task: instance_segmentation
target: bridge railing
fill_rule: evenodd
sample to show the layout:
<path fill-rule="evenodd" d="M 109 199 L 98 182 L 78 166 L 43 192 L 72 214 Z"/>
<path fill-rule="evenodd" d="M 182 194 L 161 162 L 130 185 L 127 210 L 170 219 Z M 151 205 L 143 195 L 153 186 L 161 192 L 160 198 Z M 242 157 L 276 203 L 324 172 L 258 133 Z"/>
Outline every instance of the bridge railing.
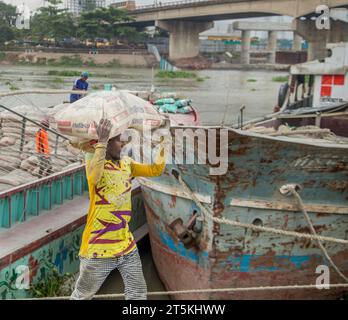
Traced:
<path fill-rule="evenodd" d="M 158 9 L 170 7 L 174 7 L 187 4 L 198 3 L 208 3 L 221 2 L 218 0 L 180 0 L 182 1 L 178 1 L 164 2 L 158 1 L 153 4 L 149 5 L 137 5 L 135 9 L 131 10 L 132 11 L 142 10 L 147 9 Z M 223 1 L 226 2 L 226 0 Z"/>

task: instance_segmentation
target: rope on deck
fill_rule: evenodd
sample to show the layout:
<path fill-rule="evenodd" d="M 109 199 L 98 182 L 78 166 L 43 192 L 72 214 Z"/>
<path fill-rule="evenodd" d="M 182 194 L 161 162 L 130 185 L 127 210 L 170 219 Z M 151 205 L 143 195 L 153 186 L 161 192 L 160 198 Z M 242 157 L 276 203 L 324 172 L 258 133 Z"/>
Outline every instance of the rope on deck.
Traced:
<path fill-rule="evenodd" d="M 229 288 L 205 289 L 178 290 L 174 291 L 162 291 L 148 292 L 147 296 L 155 296 L 168 295 L 183 294 L 218 293 L 233 292 L 254 291 L 264 291 L 268 290 L 273 291 L 287 290 L 310 289 L 318 289 L 324 290 L 324 288 L 327 290 L 331 289 L 348 288 L 347 282 L 342 284 L 331 284 L 326 287 L 323 285 L 300 285 L 278 286 L 269 286 L 251 287 Z M 125 297 L 123 293 L 119 293 L 115 294 L 105 294 L 95 295 L 93 299 L 112 299 L 121 298 Z M 19 300 L 69 300 L 71 296 L 61 296 L 57 297 L 33 298 L 16 299 Z"/>
<path fill-rule="evenodd" d="M 284 230 L 268 227 L 254 225 L 252 224 L 239 222 L 234 220 L 223 218 L 214 217 L 210 210 L 205 207 L 199 200 L 182 179 L 180 173 L 176 178 L 184 190 L 201 210 L 203 212 L 204 216 L 216 223 L 223 224 L 245 228 L 247 228 L 257 232 L 267 232 L 282 235 L 294 237 L 302 239 L 307 239 L 335 243 L 348 245 L 348 240 L 331 237 L 310 234 Z"/>

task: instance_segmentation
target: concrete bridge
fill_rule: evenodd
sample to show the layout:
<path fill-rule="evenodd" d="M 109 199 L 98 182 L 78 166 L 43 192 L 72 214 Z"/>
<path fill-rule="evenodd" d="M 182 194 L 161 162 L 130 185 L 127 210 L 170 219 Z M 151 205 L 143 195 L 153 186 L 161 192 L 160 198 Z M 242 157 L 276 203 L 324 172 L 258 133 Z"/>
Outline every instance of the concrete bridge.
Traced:
<path fill-rule="evenodd" d="M 277 46 L 277 35 L 278 31 L 284 31 L 293 32 L 293 27 L 292 23 L 263 22 L 243 21 L 235 21 L 233 24 L 233 29 L 242 31 L 242 41 L 241 64 L 249 64 L 250 58 L 250 35 L 251 31 L 268 31 L 268 43 L 267 50 L 264 52 L 268 53 L 268 63 L 275 63 L 276 52 Z M 294 31 L 293 50 L 296 51 L 300 51 L 301 49 L 302 37 L 295 33 Z"/>
<path fill-rule="evenodd" d="M 315 21 L 308 19 L 304 21 L 299 19 L 301 17 L 309 17 L 314 15 L 318 5 L 325 5 L 330 8 L 343 7 L 348 7 L 348 0 L 229 0 L 189 0 L 165 3 L 161 4 L 160 0 L 156 5 L 151 5 L 137 6 L 136 9 L 129 11 L 136 20 L 128 24 L 142 27 L 154 25 L 169 32 L 170 36 L 169 47 L 169 58 L 173 60 L 198 56 L 199 50 L 199 33 L 200 33 L 213 27 L 213 21 L 221 20 L 283 15 L 294 17 L 293 29 L 295 32 L 309 41 L 311 49 L 310 59 L 317 58 L 322 55 L 325 50 L 325 44 L 334 38 L 335 42 L 340 41 L 346 41 L 348 37 L 348 29 L 345 23 L 333 21 L 331 30 L 318 30 L 315 26 Z"/>

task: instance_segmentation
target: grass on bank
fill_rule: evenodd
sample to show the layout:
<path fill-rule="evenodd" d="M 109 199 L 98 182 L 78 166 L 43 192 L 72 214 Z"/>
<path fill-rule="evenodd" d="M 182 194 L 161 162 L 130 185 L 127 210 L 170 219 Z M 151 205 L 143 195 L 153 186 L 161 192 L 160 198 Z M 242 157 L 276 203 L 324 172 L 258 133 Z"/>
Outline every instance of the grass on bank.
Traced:
<path fill-rule="evenodd" d="M 6 81 L 5 84 L 6 85 L 8 86 L 9 90 L 13 91 L 15 90 L 19 90 L 19 88 L 14 84 L 10 81 Z"/>
<path fill-rule="evenodd" d="M 62 78 L 56 77 L 51 81 L 56 84 L 60 84 L 64 83 L 64 80 Z"/>
<path fill-rule="evenodd" d="M 22 59 L 15 62 L 16 64 L 23 65 L 45 66 L 62 67 L 96 67 L 115 68 L 120 67 L 120 63 L 116 58 L 106 63 L 102 64 L 97 64 L 94 59 L 90 57 L 86 60 L 82 59 L 81 55 L 75 54 L 76 55 L 62 56 L 58 59 L 54 59 L 52 58 L 48 59 L 44 58 L 40 58 L 35 61 L 26 60 Z M 2 60 L 1 51 L 0 53 L 0 61 Z"/>
<path fill-rule="evenodd" d="M 80 76 L 81 74 L 81 72 L 80 71 L 68 70 L 49 70 L 47 73 L 47 75 L 52 76 L 64 76 L 68 77 L 73 76 Z M 91 74 L 90 76 L 92 76 Z"/>
<path fill-rule="evenodd" d="M 288 76 L 275 76 L 277 77 L 273 77 L 272 80 L 274 82 L 287 82 L 288 80 Z"/>
<path fill-rule="evenodd" d="M 199 82 L 204 81 L 204 78 L 199 77 L 198 75 L 192 72 L 182 71 L 159 71 L 156 75 L 157 78 L 166 79 L 194 79 Z"/>

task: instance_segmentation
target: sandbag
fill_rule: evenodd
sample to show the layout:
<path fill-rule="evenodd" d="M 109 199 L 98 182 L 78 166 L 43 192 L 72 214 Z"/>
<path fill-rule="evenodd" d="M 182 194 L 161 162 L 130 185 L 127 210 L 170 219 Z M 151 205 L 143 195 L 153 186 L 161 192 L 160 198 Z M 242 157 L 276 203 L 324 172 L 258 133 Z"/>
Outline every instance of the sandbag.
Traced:
<path fill-rule="evenodd" d="M 154 104 L 160 106 L 167 104 L 174 104 L 175 102 L 176 101 L 172 98 L 162 98 L 164 99 L 160 99 L 156 100 Z"/>
<path fill-rule="evenodd" d="M 185 107 L 191 105 L 192 100 L 190 99 L 183 99 L 175 101 L 175 105 L 179 108 Z"/>
<path fill-rule="evenodd" d="M 144 124 L 153 128 L 160 127 L 164 120 L 161 116 L 150 103 L 128 92 L 119 90 L 121 91 L 102 91 L 90 94 L 83 98 L 65 107 L 56 113 L 54 117 L 57 125 L 57 130 L 63 134 L 79 138 L 78 142 L 85 140 L 89 140 L 98 139 L 96 129 L 92 121 L 99 123 L 100 119 L 105 118 L 110 120 L 113 126 L 110 137 L 114 137 L 124 132 L 128 127 L 132 127 L 141 130 Z"/>
<path fill-rule="evenodd" d="M 14 166 L 10 163 L 8 161 L 0 160 L 0 169 L 7 171 L 11 171 L 15 169 L 16 167 Z"/>
<path fill-rule="evenodd" d="M 30 182 L 36 179 L 36 178 L 29 173 L 23 170 L 19 169 L 17 169 L 5 175 L 1 176 L 0 177 L 0 183 L 3 183 L 8 184 L 14 186 L 16 186 Z"/>
<path fill-rule="evenodd" d="M 7 154 L 2 154 L 1 152 L 0 156 L 0 160 L 5 161 L 6 161 L 14 167 L 19 167 L 21 162 L 20 158 L 12 156 Z"/>
<path fill-rule="evenodd" d="M 177 109 L 177 113 L 188 114 L 186 113 L 191 113 L 193 111 L 191 107 L 189 106 L 184 106 L 186 107 L 182 107 Z"/>
<path fill-rule="evenodd" d="M 10 109 L 14 111 L 15 111 L 24 116 L 28 117 L 28 118 L 33 120 L 39 122 L 45 118 L 46 117 L 45 115 L 39 108 L 32 105 L 19 105 L 12 108 Z M 22 117 L 16 115 L 9 111 L 4 111 L 0 113 L 0 120 L 5 120 L 17 122 L 21 122 L 22 121 Z"/>
<path fill-rule="evenodd" d="M 24 145 L 23 150 L 26 152 L 35 151 L 35 142 L 36 141 L 32 140 L 28 142 Z"/>
<path fill-rule="evenodd" d="M 0 139 L 0 146 L 10 146 L 15 145 L 17 139 L 14 137 L 4 137 Z"/>
<path fill-rule="evenodd" d="M 32 165 L 36 166 L 37 165 L 39 164 L 39 158 L 36 156 L 30 156 L 26 161 Z"/>
<path fill-rule="evenodd" d="M 176 113 L 178 109 L 178 107 L 174 104 L 165 104 L 161 106 L 160 106 L 159 110 L 161 111 L 159 112 L 168 113 L 166 112 L 172 113 Z"/>
<path fill-rule="evenodd" d="M 1 183 L 0 184 L 0 192 L 6 191 L 7 190 L 13 188 L 13 186 L 9 184 Z"/>

